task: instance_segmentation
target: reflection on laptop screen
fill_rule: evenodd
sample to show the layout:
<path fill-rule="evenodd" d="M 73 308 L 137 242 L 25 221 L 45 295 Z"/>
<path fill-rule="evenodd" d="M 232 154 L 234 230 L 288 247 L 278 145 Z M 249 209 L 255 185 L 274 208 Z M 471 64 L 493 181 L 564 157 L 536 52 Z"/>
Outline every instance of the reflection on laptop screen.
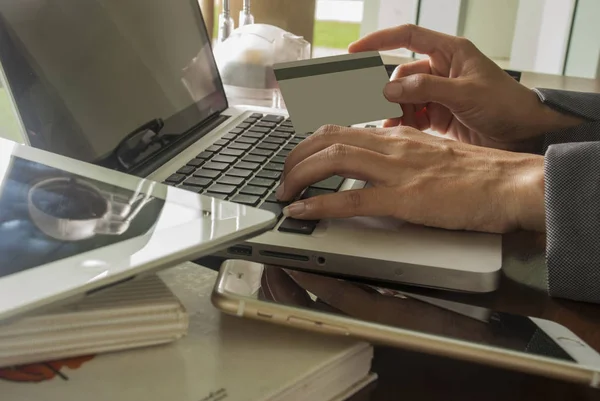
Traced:
<path fill-rule="evenodd" d="M 93 161 L 110 153 L 125 136 L 150 120 L 161 118 L 165 124 L 160 134 L 179 134 L 184 133 L 210 115 L 226 108 L 226 102 L 197 0 L 5 0 L 0 3 L 0 60 L 32 146 L 85 161 Z"/>

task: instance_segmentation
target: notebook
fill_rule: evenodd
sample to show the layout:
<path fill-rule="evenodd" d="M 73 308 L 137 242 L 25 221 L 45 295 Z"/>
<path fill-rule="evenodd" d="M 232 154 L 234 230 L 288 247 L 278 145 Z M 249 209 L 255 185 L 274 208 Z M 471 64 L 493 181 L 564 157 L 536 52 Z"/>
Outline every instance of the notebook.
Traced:
<path fill-rule="evenodd" d="M 162 280 L 155 275 L 150 275 L 91 295 L 74 304 L 68 304 L 0 326 L 0 367 L 113 351 L 166 343 L 179 339 L 187 333 L 188 323 L 188 316 L 182 304 Z"/>
<path fill-rule="evenodd" d="M 172 343 L 126 351 L 92 355 L 40 364 L 0 369 L 0 394 L 12 401 L 30 400 L 59 401 L 80 400 L 84 393 L 86 401 L 176 400 L 181 401 L 265 401 L 294 400 L 329 401 L 345 399 L 376 379 L 376 375 L 370 373 L 373 350 L 370 344 L 354 340 L 321 335 L 234 317 L 221 314 L 210 302 L 210 296 L 216 277 L 216 272 L 191 263 L 187 263 L 159 273 L 160 277 L 181 302 L 187 312 L 189 322 L 187 335 Z"/>

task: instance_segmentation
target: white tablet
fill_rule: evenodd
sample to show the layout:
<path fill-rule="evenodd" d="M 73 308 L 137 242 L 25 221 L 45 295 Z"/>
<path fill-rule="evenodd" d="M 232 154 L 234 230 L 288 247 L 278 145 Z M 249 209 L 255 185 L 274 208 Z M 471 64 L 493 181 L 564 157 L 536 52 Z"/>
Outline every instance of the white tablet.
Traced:
<path fill-rule="evenodd" d="M 62 301 L 73 299 L 112 284 L 211 253 L 267 230 L 275 223 L 275 215 L 269 212 L 208 197 L 29 147 L 0 138 L 0 321 Z"/>

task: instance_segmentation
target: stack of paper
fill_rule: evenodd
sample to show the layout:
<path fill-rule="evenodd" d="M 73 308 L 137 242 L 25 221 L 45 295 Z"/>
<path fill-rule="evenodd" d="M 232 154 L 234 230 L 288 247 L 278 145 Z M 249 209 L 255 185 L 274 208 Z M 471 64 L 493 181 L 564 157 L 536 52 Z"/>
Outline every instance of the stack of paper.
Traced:
<path fill-rule="evenodd" d="M 188 326 L 188 316 L 183 306 L 161 279 L 154 275 L 126 283 L 89 296 L 77 303 L 59 307 L 36 316 L 31 316 L 0 326 L 0 367 L 112 351 L 165 343 L 178 339 L 186 334 Z"/>
<path fill-rule="evenodd" d="M 368 344 L 345 338 L 317 334 L 221 314 L 209 301 L 216 278 L 216 272 L 190 263 L 162 272 L 160 276 L 182 303 L 189 314 L 189 328 L 187 336 L 167 345 L 99 355 L 87 360 L 71 364 L 52 365 L 60 373 L 33 386 L 15 379 L 15 372 L 32 372 L 32 366 L 20 367 L 9 370 L 13 381 L 1 380 L 6 374 L 0 368 L 0 395 L 12 401 L 38 400 L 51 401 L 106 401 L 130 401 L 134 400 L 155 401 L 173 400 L 182 401 L 293 401 L 298 400 L 329 401 L 345 399 L 375 379 L 375 375 L 370 374 L 372 347 Z"/>

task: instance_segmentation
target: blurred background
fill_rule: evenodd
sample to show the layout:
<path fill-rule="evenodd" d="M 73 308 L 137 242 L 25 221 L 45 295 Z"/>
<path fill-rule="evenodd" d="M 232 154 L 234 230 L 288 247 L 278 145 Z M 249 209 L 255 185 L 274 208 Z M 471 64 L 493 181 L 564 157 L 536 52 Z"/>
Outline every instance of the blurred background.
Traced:
<path fill-rule="evenodd" d="M 412 23 L 446 33 L 468 37 L 488 56 L 504 68 L 543 73 L 589 78 L 598 78 L 600 74 L 600 24 L 595 20 L 600 14 L 600 0 L 252 0 L 252 10 L 257 22 L 270 23 L 305 37 L 313 46 L 313 58 L 345 52 L 349 43 L 370 32 L 404 23 Z M 200 0 L 206 13 L 211 11 L 216 16 L 221 8 L 221 0 Z M 242 0 L 232 0 L 232 15 L 237 16 Z M 417 56 L 405 51 L 393 52 L 407 56 Z"/>

